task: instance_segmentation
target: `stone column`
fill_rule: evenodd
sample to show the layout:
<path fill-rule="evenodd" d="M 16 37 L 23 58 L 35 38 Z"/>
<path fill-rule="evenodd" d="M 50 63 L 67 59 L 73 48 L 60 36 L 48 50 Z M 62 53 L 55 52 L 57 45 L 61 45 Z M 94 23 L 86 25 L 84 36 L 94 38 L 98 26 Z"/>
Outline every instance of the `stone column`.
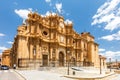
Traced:
<path fill-rule="evenodd" d="M 66 48 L 64 51 L 64 66 L 67 66 L 66 63 L 67 65 L 67 62 L 66 59 L 67 61 L 66 56 L 67 58 L 66 53 Z"/>
<path fill-rule="evenodd" d="M 39 24 L 37 24 L 37 34 L 41 33 Z"/>
<path fill-rule="evenodd" d="M 33 59 L 33 46 L 30 42 L 30 59 Z"/>
<path fill-rule="evenodd" d="M 36 33 L 37 31 L 37 27 L 36 29 L 37 25 L 36 26 L 35 22 L 32 22 L 32 24 L 30 26 L 30 30 L 32 34 Z"/>
<path fill-rule="evenodd" d="M 36 57 L 37 61 L 39 57 L 39 42 L 40 41 L 36 40 Z"/>
<path fill-rule="evenodd" d="M 18 50 L 17 55 L 18 53 L 17 62 L 17 67 L 18 65 L 21 66 L 22 64 L 21 58 L 22 60 L 24 53 L 23 55 L 22 46 L 23 43 L 22 42 L 22 37 L 20 35 L 18 38 Z M 21 65 L 20 63 L 21 61 Z M 14 62 L 13 64 L 15 64 Z"/>
<path fill-rule="evenodd" d="M 52 56 L 53 52 L 52 54 L 53 50 L 53 49 L 54 48 L 50 47 L 50 52 L 49 57 L 50 55 L 49 64 L 51 65 L 48 65 L 52 67 L 53 65 L 53 60 L 52 62 L 53 58 L 52 60 L 53 54 Z"/>
<path fill-rule="evenodd" d="M 26 56 L 26 58 L 29 59 L 29 51 L 28 50 L 29 46 L 27 45 L 28 43 L 28 37 L 26 37 L 25 44 L 26 49 L 25 47 L 26 54 L 25 52 Z"/>
<path fill-rule="evenodd" d="M 83 66 L 83 51 L 81 51 L 80 54 L 80 66 Z"/>
<path fill-rule="evenodd" d="M 40 48 L 40 66 L 42 66 L 42 47 L 40 46 L 39 50 Z"/>
<path fill-rule="evenodd" d="M 56 52 L 56 57 L 55 66 L 58 67 L 59 65 L 59 51 L 57 47 Z"/>
<path fill-rule="evenodd" d="M 39 60 L 40 54 L 39 47 L 39 43 L 37 39 L 36 46 L 36 62 L 35 60 L 36 64 L 36 67 L 39 67 L 40 65 Z"/>
<path fill-rule="evenodd" d="M 21 58 L 22 54 L 21 53 L 21 39 L 22 38 L 18 37 L 18 48 L 17 55 L 18 53 L 18 58 Z"/>
<path fill-rule="evenodd" d="M 26 43 L 25 42 L 26 38 L 24 37 L 22 37 L 22 42 L 21 46 L 22 50 L 22 58 L 24 58 L 25 60 L 26 56 Z"/>

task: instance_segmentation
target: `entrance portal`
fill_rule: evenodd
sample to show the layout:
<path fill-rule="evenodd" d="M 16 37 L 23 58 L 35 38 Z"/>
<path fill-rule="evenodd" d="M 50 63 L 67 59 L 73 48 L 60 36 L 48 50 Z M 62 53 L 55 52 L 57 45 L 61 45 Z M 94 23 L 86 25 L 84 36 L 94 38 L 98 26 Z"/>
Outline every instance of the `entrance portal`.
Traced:
<path fill-rule="evenodd" d="M 64 54 L 65 53 L 61 52 L 59 54 L 59 66 L 64 66 Z"/>
<path fill-rule="evenodd" d="M 48 55 L 43 55 L 43 66 L 48 66 Z"/>
<path fill-rule="evenodd" d="M 84 59 L 83 64 L 83 66 L 86 66 L 86 59 Z"/>

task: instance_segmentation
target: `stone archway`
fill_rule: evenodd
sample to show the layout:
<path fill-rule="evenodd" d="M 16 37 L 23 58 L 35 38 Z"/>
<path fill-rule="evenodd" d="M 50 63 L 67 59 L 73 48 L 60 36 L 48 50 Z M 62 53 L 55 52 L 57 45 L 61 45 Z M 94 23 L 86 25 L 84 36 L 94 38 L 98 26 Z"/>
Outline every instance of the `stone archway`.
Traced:
<path fill-rule="evenodd" d="M 64 54 L 65 53 L 61 52 L 59 54 L 59 66 L 62 66 L 60 67 L 64 66 Z"/>

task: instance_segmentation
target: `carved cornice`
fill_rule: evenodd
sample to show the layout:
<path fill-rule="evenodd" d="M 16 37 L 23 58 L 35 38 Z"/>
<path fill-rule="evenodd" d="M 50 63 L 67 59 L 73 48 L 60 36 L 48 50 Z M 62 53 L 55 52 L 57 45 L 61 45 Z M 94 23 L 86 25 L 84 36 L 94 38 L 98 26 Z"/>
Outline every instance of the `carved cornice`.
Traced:
<path fill-rule="evenodd" d="M 90 41 L 87 43 L 91 43 L 95 45 L 99 46 L 99 44 L 93 41 Z"/>

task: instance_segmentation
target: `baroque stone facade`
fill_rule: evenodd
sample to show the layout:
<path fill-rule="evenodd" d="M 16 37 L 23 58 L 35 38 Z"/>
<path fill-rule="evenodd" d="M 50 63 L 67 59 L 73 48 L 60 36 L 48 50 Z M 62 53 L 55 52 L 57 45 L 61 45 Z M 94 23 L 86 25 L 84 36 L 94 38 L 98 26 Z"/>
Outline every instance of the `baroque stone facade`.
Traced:
<path fill-rule="evenodd" d="M 71 66 L 90 66 L 99 67 L 99 59 L 98 48 L 98 44 L 94 42 L 94 37 L 88 32 L 84 32 L 80 34 L 76 32 L 75 31 L 73 28 L 73 23 L 67 20 L 66 22 L 63 17 L 56 14 L 50 13 L 49 15 L 45 16 L 39 15 L 37 12 L 33 13 L 32 12 L 28 14 L 28 19 L 26 19 L 25 23 L 18 27 L 17 32 L 18 32 L 15 38 L 14 37 L 14 42 L 12 46 L 11 52 L 12 62 L 11 60 L 12 65 L 16 63 L 17 67 L 33 67 L 50 66 L 60 67 L 67 66 L 69 62 Z"/>

